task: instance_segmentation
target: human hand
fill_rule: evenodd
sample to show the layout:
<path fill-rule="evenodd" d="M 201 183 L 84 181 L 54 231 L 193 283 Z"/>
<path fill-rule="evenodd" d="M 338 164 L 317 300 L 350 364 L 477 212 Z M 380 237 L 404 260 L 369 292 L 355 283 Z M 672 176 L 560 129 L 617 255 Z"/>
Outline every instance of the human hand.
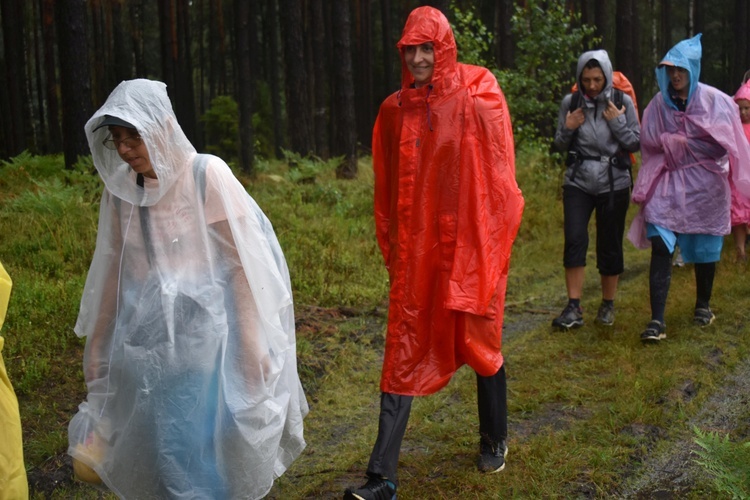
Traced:
<path fill-rule="evenodd" d="M 585 122 L 585 117 L 582 108 L 578 108 L 572 112 L 568 111 L 565 122 L 565 127 L 571 130 L 575 130 L 581 126 Z"/>
<path fill-rule="evenodd" d="M 603 115 L 606 120 L 609 121 L 625 113 L 625 108 L 624 104 L 619 110 L 612 101 L 608 101 L 607 108 L 604 110 Z"/>

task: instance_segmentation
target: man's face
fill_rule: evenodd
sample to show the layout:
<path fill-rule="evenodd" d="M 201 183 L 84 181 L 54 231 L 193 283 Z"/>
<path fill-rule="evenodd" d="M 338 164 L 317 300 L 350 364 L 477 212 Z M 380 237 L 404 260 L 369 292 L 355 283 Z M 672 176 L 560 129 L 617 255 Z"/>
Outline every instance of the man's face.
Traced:
<path fill-rule="evenodd" d="M 606 82 L 603 72 L 601 68 L 596 67 L 594 68 L 584 68 L 581 75 L 581 83 L 586 94 L 591 98 L 597 97 L 603 89 Z"/>
<path fill-rule="evenodd" d="M 671 84 L 674 90 L 680 95 L 684 93 L 687 94 L 689 87 L 690 79 L 688 70 L 684 68 L 673 66 L 667 66 L 667 73 L 670 79 Z"/>
<path fill-rule="evenodd" d="M 415 80 L 415 86 L 420 87 L 430 83 L 434 69 L 434 56 L 433 45 L 430 41 L 421 45 L 409 46 L 404 47 L 404 58 L 408 68 Z"/>

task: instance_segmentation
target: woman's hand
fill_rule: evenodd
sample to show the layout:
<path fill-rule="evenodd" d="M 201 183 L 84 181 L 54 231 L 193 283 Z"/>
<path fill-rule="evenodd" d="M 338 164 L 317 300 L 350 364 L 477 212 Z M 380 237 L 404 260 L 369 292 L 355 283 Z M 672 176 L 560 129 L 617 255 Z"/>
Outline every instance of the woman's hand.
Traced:
<path fill-rule="evenodd" d="M 582 107 L 570 112 L 569 110 L 566 116 L 565 127 L 570 130 L 575 130 L 581 126 L 584 122 L 585 118 Z"/>
<path fill-rule="evenodd" d="M 608 107 L 604 110 L 603 115 L 606 120 L 609 121 L 625 113 L 625 108 L 624 104 L 619 110 L 612 101 L 608 101 Z"/>

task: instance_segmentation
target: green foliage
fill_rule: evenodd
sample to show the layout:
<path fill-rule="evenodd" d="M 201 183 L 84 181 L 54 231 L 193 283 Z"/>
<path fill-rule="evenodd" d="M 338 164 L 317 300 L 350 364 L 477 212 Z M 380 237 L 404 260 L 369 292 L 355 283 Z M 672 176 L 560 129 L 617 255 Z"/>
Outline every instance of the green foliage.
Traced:
<path fill-rule="evenodd" d="M 750 499 L 750 442 L 740 443 L 731 442 L 728 435 L 722 437 L 716 432 L 702 432 L 697 426 L 694 430 L 696 436 L 695 441 L 701 448 L 694 452 L 701 458 L 695 461 L 703 466 L 713 477 L 718 490 L 734 499 Z"/>
<path fill-rule="evenodd" d="M 512 116 L 516 141 L 520 145 L 539 143 L 545 148 L 550 144 L 554 134 L 560 102 L 563 96 L 568 93 L 575 80 L 575 64 L 587 43 L 591 42 L 594 31 L 592 27 L 580 24 L 580 15 L 565 8 L 565 0 L 530 0 L 518 6 L 512 20 L 512 32 L 518 42 L 516 54 L 516 68 L 499 70 L 496 75 L 508 100 Z"/>
<path fill-rule="evenodd" d="M 267 83 L 263 81 L 256 81 L 255 113 L 253 113 L 252 122 L 254 138 L 255 155 L 257 159 L 270 158 L 275 158 L 274 143 L 275 145 L 273 128 L 274 120 L 272 106 L 271 92 Z"/>
<path fill-rule="evenodd" d="M 492 34 L 477 15 L 474 8 L 463 11 L 452 1 L 451 8 L 455 22 L 451 24 L 456 42 L 459 62 L 487 67 L 492 66 L 487 62 L 491 60 L 490 53 L 490 47 L 492 46 L 493 38 Z"/>
<path fill-rule="evenodd" d="M 205 126 L 207 142 L 206 151 L 220 157 L 229 163 L 237 161 L 239 154 L 239 114 L 237 102 L 231 96 L 218 96 L 211 101 L 210 109 L 200 118 Z"/>

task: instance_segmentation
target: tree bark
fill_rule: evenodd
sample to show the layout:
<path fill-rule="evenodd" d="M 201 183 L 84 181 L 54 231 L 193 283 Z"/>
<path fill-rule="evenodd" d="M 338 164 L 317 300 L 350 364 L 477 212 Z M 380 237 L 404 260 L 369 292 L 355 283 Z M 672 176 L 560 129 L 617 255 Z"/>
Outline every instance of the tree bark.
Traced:
<path fill-rule="evenodd" d="M 633 10 L 634 0 L 617 0 L 616 7 L 616 36 L 615 63 L 615 68 L 624 73 L 629 79 L 635 71 L 636 60 L 634 57 L 634 48 L 635 42 L 633 38 L 633 30 L 634 14 Z"/>
<path fill-rule="evenodd" d="M 285 145 L 284 136 L 284 120 L 281 101 L 281 96 L 279 66 L 282 59 L 279 43 L 279 32 L 277 0 L 267 0 L 266 9 L 266 14 L 264 17 L 265 36 L 268 41 L 269 53 L 266 58 L 268 76 L 271 98 L 274 145 L 275 158 L 282 158 L 282 149 Z"/>
<path fill-rule="evenodd" d="M 330 158 L 329 139 L 329 98 L 329 80 L 328 75 L 330 71 L 326 55 L 325 34 L 325 20 L 323 0 L 310 0 L 312 27 L 312 49 L 315 71 L 312 75 L 314 82 L 314 115 L 315 149 L 317 155 L 324 159 Z"/>
<path fill-rule="evenodd" d="M 0 4 L 2 15 L 2 24 L 6 75 L 3 92 L 8 98 L 4 99 L 7 116 L 5 123 L 7 124 L 6 148 L 8 156 L 15 156 L 27 148 L 27 139 L 26 135 L 27 119 L 25 106 L 28 102 L 23 76 L 25 72 L 24 27 L 23 4 L 22 0 L 3 0 Z"/>
<path fill-rule="evenodd" d="M 240 166 L 243 171 L 249 174 L 253 174 L 254 150 L 253 152 L 254 138 L 252 123 L 254 87 L 251 64 L 252 59 L 250 38 L 254 32 L 251 28 L 251 18 L 255 15 L 252 11 L 251 3 L 244 0 L 235 0 L 234 6 L 235 10 L 234 14 L 236 25 L 236 53 L 238 72 L 239 136 L 240 152 Z"/>
<path fill-rule="evenodd" d="M 57 67 L 55 57 L 55 21 L 54 0 L 42 0 L 42 32 L 44 59 L 45 94 L 47 109 L 48 141 L 47 145 L 50 152 L 58 152 L 62 150 L 62 141 L 60 125 L 60 113 L 57 80 Z"/>
<path fill-rule="evenodd" d="M 357 43 L 356 49 L 357 55 L 356 59 L 357 65 L 355 91 L 358 140 L 365 145 L 370 143 L 374 121 L 374 104 L 372 82 L 373 76 L 371 4 L 370 0 L 357 0 L 357 12 L 355 36 Z"/>
<path fill-rule="evenodd" d="M 511 69 L 515 67 L 515 44 L 512 33 L 512 28 L 511 19 L 515 12 L 515 5 L 514 0 L 501 0 L 497 3 L 496 14 L 496 44 L 497 48 L 496 57 L 497 63 L 500 69 Z"/>
<path fill-rule="evenodd" d="M 338 57 L 333 67 L 333 105 L 337 108 L 334 132 L 334 148 L 332 152 L 334 156 L 343 155 L 344 159 L 337 169 L 337 177 L 351 179 L 357 175 L 356 130 L 356 121 L 350 41 L 351 35 L 349 4 L 348 0 L 331 0 L 332 16 L 333 52 Z"/>
<path fill-rule="evenodd" d="M 56 11 L 58 42 L 58 58 L 60 62 L 60 81 L 62 104 L 62 116 L 63 148 L 66 168 L 71 169 L 80 156 L 89 154 L 88 144 L 84 129 L 85 124 L 92 114 L 91 90 L 86 33 L 86 0 L 57 0 L 55 4 Z"/>
<path fill-rule="evenodd" d="M 284 43 L 286 87 L 287 128 L 290 147 L 292 151 L 304 156 L 314 151 L 314 145 L 312 135 L 312 118 L 311 107 L 308 97 L 308 91 L 309 81 L 306 68 L 304 26 L 302 4 L 297 0 L 281 0 L 279 3 L 281 24 Z"/>

